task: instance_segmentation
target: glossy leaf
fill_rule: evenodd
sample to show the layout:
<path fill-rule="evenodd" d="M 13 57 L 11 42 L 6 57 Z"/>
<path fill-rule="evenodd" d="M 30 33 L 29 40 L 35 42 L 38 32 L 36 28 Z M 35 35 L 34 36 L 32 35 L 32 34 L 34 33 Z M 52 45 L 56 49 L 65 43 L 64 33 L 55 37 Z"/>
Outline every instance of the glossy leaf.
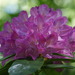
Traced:
<path fill-rule="evenodd" d="M 9 75 L 28 75 L 33 73 L 37 71 L 38 69 L 39 71 L 42 66 L 44 62 L 43 59 L 38 59 L 34 61 L 22 60 L 16 60 L 9 69 L 9 71 L 8 69 Z"/>

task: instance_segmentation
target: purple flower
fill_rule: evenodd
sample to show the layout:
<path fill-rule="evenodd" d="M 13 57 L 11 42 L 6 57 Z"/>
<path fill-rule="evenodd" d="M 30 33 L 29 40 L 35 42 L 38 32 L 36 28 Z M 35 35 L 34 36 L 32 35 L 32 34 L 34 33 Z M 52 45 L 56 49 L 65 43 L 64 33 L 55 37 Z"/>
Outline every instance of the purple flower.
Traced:
<path fill-rule="evenodd" d="M 72 51 L 70 52 L 75 52 L 75 27 L 74 27 L 68 39 L 69 45 L 69 49 Z"/>
<path fill-rule="evenodd" d="M 0 32 L 0 43 L 1 45 L 0 52 L 2 52 L 4 56 L 5 57 L 12 54 L 16 54 L 15 55 L 14 59 L 26 58 L 30 56 L 31 57 L 32 57 L 34 61 L 39 55 L 42 55 L 43 57 L 50 58 L 67 58 L 65 57 L 61 57 L 52 55 L 52 53 L 56 53 L 65 54 L 69 56 L 73 56 L 72 53 L 75 49 L 75 28 L 69 27 L 71 26 L 66 25 L 67 21 L 67 18 L 63 16 L 62 17 L 62 12 L 59 10 L 54 11 L 52 8 L 48 8 L 48 6 L 46 5 L 42 5 L 38 7 L 35 7 L 31 8 L 30 13 L 31 16 L 29 18 L 27 12 L 25 11 L 20 12 L 19 16 L 13 18 L 11 23 L 7 22 L 4 24 L 4 28 L 3 31 Z M 67 47 L 70 45 L 70 48 Z"/>

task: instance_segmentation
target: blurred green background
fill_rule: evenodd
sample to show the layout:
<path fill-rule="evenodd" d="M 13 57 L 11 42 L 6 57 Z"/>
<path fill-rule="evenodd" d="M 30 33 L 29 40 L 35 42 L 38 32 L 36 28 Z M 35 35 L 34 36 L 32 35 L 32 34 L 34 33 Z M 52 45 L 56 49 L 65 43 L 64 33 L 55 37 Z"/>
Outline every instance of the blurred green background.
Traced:
<path fill-rule="evenodd" d="M 73 26 L 75 26 L 75 0 L 0 0 L 0 30 L 2 30 L 2 27 L 6 21 L 10 21 L 12 17 L 19 15 L 18 14 L 21 10 L 25 10 L 29 13 L 31 7 L 37 6 L 42 4 L 46 4 L 51 8 L 57 9 L 61 9 L 63 13 L 64 16 L 67 16 L 69 21 L 68 20 L 68 25 Z"/>
<path fill-rule="evenodd" d="M 5 22 L 7 21 L 11 21 L 12 18 L 16 16 L 18 16 L 19 12 L 23 10 L 26 10 L 28 13 L 29 15 L 30 9 L 31 8 L 35 6 L 41 5 L 42 4 L 46 4 L 51 8 L 57 9 L 61 9 L 63 13 L 63 16 L 66 16 L 68 19 L 68 23 L 67 24 L 71 26 L 75 26 L 75 0 L 0 0 L 0 30 L 2 30 L 2 28 Z M 73 70 L 66 70 L 63 75 L 75 75 L 75 69 L 71 69 Z M 75 67 L 75 63 L 73 63 L 69 65 L 74 65 Z M 0 58 L 2 58 L 2 56 L 0 53 Z"/>

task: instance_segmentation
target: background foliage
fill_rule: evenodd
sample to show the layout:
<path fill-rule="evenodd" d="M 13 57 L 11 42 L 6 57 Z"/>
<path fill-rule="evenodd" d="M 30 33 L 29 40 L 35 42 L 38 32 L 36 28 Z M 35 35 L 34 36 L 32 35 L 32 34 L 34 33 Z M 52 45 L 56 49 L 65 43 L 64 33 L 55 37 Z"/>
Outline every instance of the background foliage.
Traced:
<path fill-rule="evenodd" d="M 50 8 L 59 9 L 61 9 L 63 11 L 63 15 L 68 17 L 68 21 L 69 19 L 68 24 L 68 25 L 75 26 L 75 0 L 0 0 L 0 30 L 2 30 L 2 28 L 3 24 L 7 21 L 10 21 L 12 17 L 19 15 L 18 14 L 21 10 L 25 10 L 29 13 L 30 8 L 36 6 L 43 4 L 47 4 Z"/>

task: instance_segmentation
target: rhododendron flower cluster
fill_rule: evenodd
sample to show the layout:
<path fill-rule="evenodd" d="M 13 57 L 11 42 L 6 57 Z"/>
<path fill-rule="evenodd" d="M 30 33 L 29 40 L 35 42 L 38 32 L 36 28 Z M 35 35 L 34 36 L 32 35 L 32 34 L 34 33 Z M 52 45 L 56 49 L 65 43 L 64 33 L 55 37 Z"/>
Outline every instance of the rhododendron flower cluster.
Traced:
<path fill-rule="evenodd" d="M 18 59 L 23 58 L 32 57 L 33 61 L 34 60 L 40 55 L 46 58 L 51 58 L 49 59 L 56 58 L 66 58 L 68 57 L 58 56 L 52 55 L 52 53 L 57 53 L 64 54 L 69 56 L 74 57 L 72 53 L 75 51 L 75 27 L 71 27 L 67 25 L 66 24 L 68 20 L 67 19 L 64 15 L 63 17 L 62 14 L 61 10 L 57 9 L 59 10 L 54 10 L 51 8 L 50 8 L 46 5 L 43 5 L 39 6 L 31 8 L 30 12 L 30 16 L 28 18 L 28 15 L 26 11 L 24 11 L 20 12 L 19 16 L 18 17 L 14 17 L 12 20 L 12 22 L 6 22 L 4 25 L 3 31 L 0 31 L 0 42 L 1 46 L 0 48 L 0 52 L 2 52 L 4 57 L 8 56 L 12 54 L 15 54 L 14 59 Z"/>

